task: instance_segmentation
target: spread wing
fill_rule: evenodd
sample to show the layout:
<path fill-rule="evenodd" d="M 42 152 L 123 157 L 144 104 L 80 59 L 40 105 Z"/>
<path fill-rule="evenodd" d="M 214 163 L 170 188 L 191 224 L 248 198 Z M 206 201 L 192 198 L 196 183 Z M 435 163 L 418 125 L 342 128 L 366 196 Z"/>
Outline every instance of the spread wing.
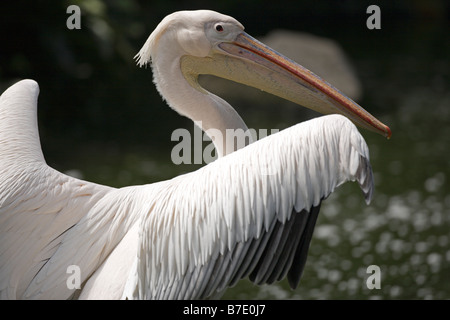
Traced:
<path fill-rule="evenodd" d="M 198 299 L 214 296 L 243 278 L 248 277 L 257 284 L 271 283 L 287 276 L 290 284 L 294 288 L 298 285 L 306 260 L 308 250 L 321 202 L 339 185 L 350 180 L 357 180 L 368 203 L 372 196 L 373 181 L 367 145 L 353 124 L 343 116 L 332 115 L 305 122 L 265 138 L 214 162 L 196 172 L 175 178 L 160 188 L 157 202 L 153 203 L 151 210 L 141 218 L 136 261 L 127 282 L 123 298 L 152 299 Z"/>
<path fill-rule="evenodd" d="M 45 271 L 50 264 L 59 264 L 55 256 L 68 233 L 94 206 L 101 199 L 114 189 L 67 176 L 47 166 L 41 151 L 37 125 L 37 99 L 39 91 L 37 83 L 31 80 L 24 80 L 9 88 L 0 98 L 0 295 L 2 299 L 26 298 L 30 284 L 41 279 L 44 283 L 39 285 L 39 291 L 45 292 L 45 287 L 51 288 L 55 284 L 48 283 Z M 72 256 L 76 247 L 58 254 Z M 62 270 L 64 285 L 66 277 L 67 264 Z M 66 298 L 69 296 L 60 295 L 54 290 L 53 295 L 60 298 Z"/>
<path fill-rule="evenodd" d="M 114 297 L 122 293 L 124 298 L 163 299 L 195 299 L 214 296 L 246 277 L 259 284 L 277 281 L 287 276 L 292 287 L 297 287 L 304 267 L 311 238 L 321 202 L 339 185 L 350 180 L 357 180 L 368 202 L 372 196 L 373 182 L 367 145 L 353 124 L 344 117 L 335 115 L 323 117 L 303 123 L 266 138 L 218 160 L 195 172 L 153 185 L 115 189 L 72 178 L 47 167 L 40 146 L 36 117 L 38 86 L 33 80 L 24 80 L 11 87 L 0 97 L 0 298 L 69 298 L 73 293 L 66 285 L 68 265 L 76 264 L 82 269 L 82 282 L 88 281 L 84 290 L 96 293 L 109 291 L 105 284 L 116 283 Z M 110 271 L 119 275 L 112 278 Z"/>

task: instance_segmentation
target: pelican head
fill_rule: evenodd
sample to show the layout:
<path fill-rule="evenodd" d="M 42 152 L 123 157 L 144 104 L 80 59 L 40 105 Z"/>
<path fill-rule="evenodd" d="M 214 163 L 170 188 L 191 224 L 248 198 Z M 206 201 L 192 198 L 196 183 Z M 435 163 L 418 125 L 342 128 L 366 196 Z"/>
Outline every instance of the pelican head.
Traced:
<path fill-rule="evenodd" d="M 361 127 L 377 132 L 388 138 L 392 135 L 390 129 L 353 101 L 331 85 L 310 71 L 255 39 L 245 32 L 243 25 L 233 18 L 213 11 L 200 10 L 176 12 L 165 17 L 148 39 L 136 57 L 140 66 L 152 62 L 155 84 L 162 95 L 174 109 L 196 121 L 202 120 L 206 111 L 200 106 L 209 104 L 203 100 L 206 96 L 215 105 L 226 105 L 224 101 L 208 92 L 198 84 L 198 76 L 202 74 L 213 75 L 251 86 L 262 90 L 324 114 L 336 113 L 344 115 Z M 217 107 L 211 109 L 220 110 L 216 118 L 230 118 L 226 125 L 231 128 L 247 128 L 239 116 L 233 113 L 228 107 L 226 111 Z M 194 88 L 196 93 L 191 93 Z"/>

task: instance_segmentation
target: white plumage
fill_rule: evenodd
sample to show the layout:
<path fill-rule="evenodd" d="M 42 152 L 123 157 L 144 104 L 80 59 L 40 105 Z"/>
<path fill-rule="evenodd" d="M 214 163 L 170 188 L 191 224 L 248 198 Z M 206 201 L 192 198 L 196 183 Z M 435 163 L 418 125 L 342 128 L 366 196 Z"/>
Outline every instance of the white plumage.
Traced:
<path fill-rule="evenodd" d="M 45 162 L 40 146 L 36 119 L 38 84 L 32 80 L 23 80 L 9 88 L 0 98 L 0 298 L 5 299 L 68 299 L 76 292 L 67 285 L 69 265 L 80 267 L 82 288 L 75 294 L 83 299 L 189 299 L 215 296 L 247 275 L 256 283 L 271 283 L 287 276 L 292 287 L 296 287 L 301 276 L 320 203 L 338 186 L 347 181 L 358 181 L 368 203 L 372 197 L 373 183 L 367 145 L 353 124 L 341 115 L 330 115 L 299 124 L 233 152 L 194 172 L 154 184 L 116 189 L 69 177 L 49 167 Z M 208 25 L 233 23 L 234 19 L 208 11 L 174 13 L 179 22 L 189 15 L 201 28 L 191 30 L 191 35 Z M 207 123 L 211 103 L 222 110 L 233 109 L 226 102 L 194 85 L 182 93 L 186 101 L 189 94 L 202 95 L 202 121 Z M 177 96 L 165 96 L 174 109 L 178 111 Z M 177 23 L 168 24 L 156 30 L 177 30 Z M 165 32 L 152 37 L 170 43 L 170 39 Z M 175 83 L 188 83 L 186 74 L 182 72 Z M 181 62 L 188 53 L 171 56 Z M 229 42 L 216 42 L 229 44 L 237 36 L 228 34 Z M 152 57 L 154 66 L 159 63 Z M 208 53 L 207 60 L 214 55 Z"/>

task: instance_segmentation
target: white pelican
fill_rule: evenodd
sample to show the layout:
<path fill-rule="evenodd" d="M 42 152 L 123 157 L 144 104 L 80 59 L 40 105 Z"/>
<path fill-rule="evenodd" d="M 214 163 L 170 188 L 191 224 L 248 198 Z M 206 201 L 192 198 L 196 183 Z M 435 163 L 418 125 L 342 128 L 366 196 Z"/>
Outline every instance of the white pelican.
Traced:
<path fill-rule="evenodd" d="M 293 289 L 298 285 L 306 260 L 309 245 L 321 202 L 338 186 L 349 180 L 357 180 L 368 203 L 371 199 L 373 183 L 367 145 L 350 119 L 358 125 L 390 137 L 390 130 L 358 105 L 309 71 L 272 50 L 245 33 L 241 24 L 233 18 L 211 11 L 178 11 L 163 19 L 137 55 L 139 65 L 151 64 L 157 89 L 172 108 L 202 125 L 203 131 L 213 128 L 225 133 L 226 129 L 247 129 L 245 123 L 228 103 L 199 86 L 197 79 L 198 74 L 212 74 L 253 86 L 323 113 L 337 113 L 347 116 L 331 115 L 302 123 L 260 140 L 234 152 L 235 147 L 214 140 L 220 158 L 197 171 L 157 183 L 117 189 L 80 180 L 58 172 L 47 165 L 41 150 L 36 117 L 39 86 L 32 80 L 23 80 L 7 89 L 0 98 L 0 297 L 4 299 L 65 299 L 77 296 L 81 299 L 196 299 L 214 297 L 246 276 L 257 284 L 270 283 L 287 277 Z M 79 276 L 80 290 L 69 283 L 73 276 Z"/>

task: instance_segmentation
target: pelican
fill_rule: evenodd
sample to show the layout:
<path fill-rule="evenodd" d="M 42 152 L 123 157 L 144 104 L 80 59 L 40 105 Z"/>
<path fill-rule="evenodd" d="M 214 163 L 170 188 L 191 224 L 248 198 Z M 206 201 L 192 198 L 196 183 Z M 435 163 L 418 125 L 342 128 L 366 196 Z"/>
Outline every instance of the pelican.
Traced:
<path fill-rule="evenodd" d="M 373 182 L 368 147 L 354 124 L 390 138 L 391 130 L 354 102 L 308 70 L 271 49 L 244 32 L 244 27 L 234 18 L 208 10 L 176 12 L 165 17 L 150 36 L 135 58 L 140 66 L 151 64 L 155 85 L 169 106 L 182 115 L 190 118 L 207 133 L 214 129 L 226 135 L 226 129 L 248 129 L 240 116 L 227 102 L 201 87 L 197 80 L 200 74 L 211 74 L 261 89 L 327 115 L 291 127 L 240 148 L 225 139 L 212 138 L 220 158 L 198 170 L 168 180 L 146 185 L 114 188 L 77 179 L 56 171 L 46 164 L 40 145 L 37 122 L 38 84 L 32 80 L 22 80 L 6 90 L 0 98 L 0 298 L 5 299 L 197 299 L 216 297 L 245 277 L 257 284 L 271 283 L 286 278 L 293 289 L 298 286 L 306 261 L 309 246 L 321 203 L 337 187 L 347 181 L 358 181 L 368 204 L 372 198 Z"/>

